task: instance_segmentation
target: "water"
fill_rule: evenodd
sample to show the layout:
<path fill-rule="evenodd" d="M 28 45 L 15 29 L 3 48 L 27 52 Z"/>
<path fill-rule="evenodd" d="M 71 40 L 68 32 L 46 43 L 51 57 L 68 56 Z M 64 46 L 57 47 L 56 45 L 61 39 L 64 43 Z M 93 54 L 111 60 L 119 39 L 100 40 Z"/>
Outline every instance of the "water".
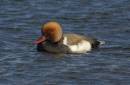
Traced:
<path fill-rule="evenodd" d="M 0 0 L 0 60 L 0 85 L 130 85 L 130 25 L 130 0 Z M 44 52 L 42 53 L 36 51 L 36 47 L 32 43 L 40 34 L 41 24 L 46 22 L 52 20 L 60 22 L 62 24 L 64 32 L 72 32 L 86 35 L 93 36 L 97 38 L 106 42 L 106 44 L 101 46 L 100 49 L 95 50 L 89 53 L 83 54 L 52 54 Z"/>

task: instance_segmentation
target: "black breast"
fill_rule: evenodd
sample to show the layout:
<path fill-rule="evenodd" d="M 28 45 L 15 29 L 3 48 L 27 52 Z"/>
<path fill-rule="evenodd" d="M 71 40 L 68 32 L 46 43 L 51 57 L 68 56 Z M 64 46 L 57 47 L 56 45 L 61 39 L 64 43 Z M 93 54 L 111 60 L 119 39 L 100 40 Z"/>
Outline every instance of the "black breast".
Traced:
<path fill-rule="evenodd" d="M 46 43 L 41 43 L 37 45 L 37 51 L 45 51 L 55 53 L 69 53 L 70 51 L 70 49 L 65 45 L 60 43 L 56 43 L 44 42 Z"/>

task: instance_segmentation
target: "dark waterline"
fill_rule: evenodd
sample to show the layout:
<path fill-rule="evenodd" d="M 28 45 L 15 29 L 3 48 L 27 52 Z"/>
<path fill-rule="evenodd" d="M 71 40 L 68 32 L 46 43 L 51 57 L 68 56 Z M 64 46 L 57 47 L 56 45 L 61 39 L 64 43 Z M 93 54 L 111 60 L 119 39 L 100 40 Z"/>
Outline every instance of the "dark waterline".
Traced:
<path fill-rule="evenodd" d="M 130 25 L 130 0 L 1 0 L 0 3 L 0 63 L 0 85 L 130 85 Z M 32 43 L 40 34 L 41 24 L 46 22 L 50 20 L 57 21 L 61 23 L 63 27 L 64 32 L 72 32 L 92 36 L 97 38 L 106 42 L 106 44 L 101 46 L 100 49 L 95 50 L 89 53 L 83 54 L 59 54 L 41 53 L 37 52 L 35 47 Z"/>

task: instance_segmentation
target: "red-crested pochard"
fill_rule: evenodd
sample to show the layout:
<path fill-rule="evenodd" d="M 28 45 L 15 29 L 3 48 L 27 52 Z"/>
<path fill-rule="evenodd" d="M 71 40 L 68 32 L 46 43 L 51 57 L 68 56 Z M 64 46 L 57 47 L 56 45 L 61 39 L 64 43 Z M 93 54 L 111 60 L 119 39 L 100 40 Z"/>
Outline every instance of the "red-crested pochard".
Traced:
<path fill-rule="evenodd" d="M 97 39 L 85 36 L 84 36 L 77 34 L 71 33 L 73 34 L 69 33 L 71 34 L 63 34 L 62 28 L 60 24 L 56 22 L 47 22 L 47 23 L 43 25 L 41 31 L 42 31 L 42 35 L 33 43 L 37 44 L 37 50 L 40 51 L 45 51 L 55 53 L 85 53 L 92 50 L 93 49 L 99 47 L 100 43 L 101 42 L 97 40 Z"/>

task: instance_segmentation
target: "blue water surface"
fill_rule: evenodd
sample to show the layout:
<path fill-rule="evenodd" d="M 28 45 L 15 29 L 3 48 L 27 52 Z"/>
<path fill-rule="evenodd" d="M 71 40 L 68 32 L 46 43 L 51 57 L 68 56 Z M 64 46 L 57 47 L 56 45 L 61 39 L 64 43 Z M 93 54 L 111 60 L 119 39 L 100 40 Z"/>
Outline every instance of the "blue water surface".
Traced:
<path fill-rule="evenodd" d="M 130 0 L 0 0 L 0 85 L 130 85 Z M 64 32 L 72 32 L 91 36 L 95 37 L 100 40 L 107 42 L 99 48 L 89 53 L 83 54 L 53 54 L 44 52 L 42 53 L 36 51 L 36 47 L 33 42 L 40 34 L 40 29 L 42 24 L 50 20 L 53 21 L 57 21 L 61 23 L 63 28 Z"/>

